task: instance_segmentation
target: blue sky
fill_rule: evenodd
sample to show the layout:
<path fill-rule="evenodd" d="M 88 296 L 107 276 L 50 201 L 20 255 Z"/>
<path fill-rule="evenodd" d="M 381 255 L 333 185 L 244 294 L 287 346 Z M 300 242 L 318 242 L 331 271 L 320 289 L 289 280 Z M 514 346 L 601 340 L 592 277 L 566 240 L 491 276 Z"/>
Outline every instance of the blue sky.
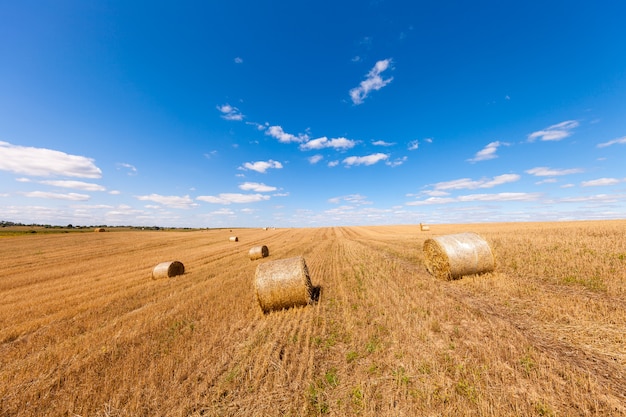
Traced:
<path fill-rule="evenodd" d="M 626 32 L 623 27 L 626 3 L 598 1 L 458 2 L 358 1 L 264 1 L 192 2 L 0 0 L 0 220 L 59 225 L 155 225 L 173 227 L 315 227 L 319 226 L 607 219 L 626 218 Z"/>

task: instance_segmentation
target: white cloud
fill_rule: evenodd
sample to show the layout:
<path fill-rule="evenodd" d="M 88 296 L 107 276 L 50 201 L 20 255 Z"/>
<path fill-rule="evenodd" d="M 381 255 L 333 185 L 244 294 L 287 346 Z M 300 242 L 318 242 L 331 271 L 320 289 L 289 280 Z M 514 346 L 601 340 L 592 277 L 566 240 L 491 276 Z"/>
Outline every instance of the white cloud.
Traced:
<path fill-rule="evenodd" d="M 40 181 L 41 184 L 44 184 L 58 187 L 67 188 L 78 189 L 86 191 L 104 191 L 107 189 L 101 185 L 79 181 L 61 180 L 56 181 L 52 180 Z"/>
<path fill-rule="evenodd" d="M 444 204 L 463 202 L 482 202 L 505 201 L 535 201 L 540 198 L 541 194 L 537 193 L 497 193 L 495 194 L 474 194 L 456 197 L 454 198 L 450 197 L 446 198 L 436 197 L 432 197 L 425 200 L 416 201 L 405 203 L 409 206 L 420 206 Z"/>
<path fill-rule="evenodd" d="M 267 169 L 279 169 L 284 168 L 280 162 L 272 160 L 268 160 L 270 161 L 265 161 L 247 162 L 241 167 L 238 169 L 251 170 L 261 173 L 265 173 Z"/>
<path fill-rule="evenodd" d="M 328 163 L 328 167 L 334 167 L 338 165 L 339 163 L 339 161 L 337 160 L 333 160 L 335 161 L 331 161 Z"/>
<path fill-rule="evenodd" d="M 235 63 L 239 64 L 243 63 L 243 59 L 239 57 L 236 57 L 234 60 Z"/>
<path fill-rule="evenodd" d="M 340 196 L 328 199 L 328 202 L 334 204 L 340 204 L 343 200 L 343 202 L 347 202 L 354 205 L 365 205 L 372 204 L 372 202 L 368 201 L 366 196 L 358 194 L 349 194 L 351 195 Z"/>
<path fill-rule="evenodd" d="M 323 156 L 318 154 L 316 155 L 314 155 L 308 158 L 308 160 L 311 164 L 315 164 L 322 160 L 323 158 Z"/>
<path fill-rule="evenodd" d="M 245 191 L 266 192 L 276 191 L 278 187 L 269 186 L 262 183 L 250 182 L 246 182 L 239 185 L 240 189 Z"/>
<path fill-rule="evenodd" d="M 334 138 L 329 140 L 327 137 L 319 137 L 321 138 L 314 139 L 300 145 L 300 150 L 317 150 L 325 148 L 345 149 L 349 149 L 355 146 L 356 142 L 342 137 L 338 138 Z"/>
<path fill-rule="evenodd" d="M 524 171 L 527 173 L 536 176 L 561 176 L 575 174 L 584 172 L 584 170 L 579 168 L 567 169 L 553 169 L 546 167 L 537 167 Z"/>
<path fill-rule="evenodd" d="M 573 133 L 572 130 L 579 126 L 579 122 L 574 120 L 569 120 L 551 126 L 545 129 L 531 133 L 528 137 L 528 140 L 531 142 L 538 138 L 543 141 L 558 141 L 564 139 L 568 137 Z"/>
<path fill-rule="evenodd" d="M 160 204 L 164 206 L 172 208 L 187 209 L 198 206 L 193 201 L 188 195 L 184 196 L 166 196 L 155 194 L 148 195 L 140 196 L 135 196 L 138 200 L 143 201 L 152 201 Z"/>
<path fill-rule="evenodd" d="M 506 145 L 509 144 L 498 141 L 489 143 L 484 149 L 477 152 L 474 158 L 468 159 L 468 161 L 473 162 L 477 162 L 497 158 L 496 152 L 499 146 Z"/>
<path fill-rule="evenodd" d="M 73 193 L 69 193 L 65 194 L 48 192 L 36 191 L 31 192 L 25 192 L 20 194 L 30 198 L 56 199 L 62 200 L 81 201 L 85 201 L 90 199 L 89 195 Z"/>
<path fill-rule="evenodd" d="M 418 149 L 419 145 L 419 141 L 418 140 L 414 140 L 410 142 L 409 142 L 408 146 L 408 150 L 413 151 Z"/>
<path fill-rule="evenodd" d="M 619 179 L 613 178 L 601 178 L 593 180 L 580 182 L 582 187 L 599 186 L 609 186 L 618 184 L 624 181 Z"/>
<path fill-rule="evenodd" d="M 9 143 L 0 141 L 0 170 L 8 171 L 14 173 L 35 176 L 60 176 L 90 178 L 101 178 L 102 174 L 101 170 L 95 165 L 93 159 L 80 156 L 67 154 L 63 152 L 42 148 L 28 147 L 13 145 Z"/>
<path fill-rule="evenodd" d="M 401 165 L 408 160 L 408 157 L 406 156 L 395 159 L 396 160 L 391 161 L 386 161 L 385 164 L 391 167 L 395 167 Z"/>
<path fill-rule="evenodd" d="M 300 134 L 297 136 L 285 132 L 281 126 L 269 126 L 266 131 L 265 134 L 273 137 L 277 139 L 282 143 L 293 143 L 291 142 L 299 143 L 304 142 L 308 139 L 308 135 L 304 134 Z"/>
<path fill-rule="evenodd" d="M 239 121 L 243 120 L 244 116 L 239 110 L 239 109 L 228 104 L 223 104 L 225 105 L 217 106 L 217 109 L 222 113 L 221 117 L 226 120 L 235 121 Z"/>
<path fill-rule="evenodd" d="M 392 61 L 391 59 L 386 59 L 377 62 L 367 75 L 366 79 L 361 82 L 358 87 L 353 88 L 349 92 L 351 98 L 354 104 L 357 105 L 362 104 L 371 91 L 379 90 L 388 84 L 393 80 L 393 77 L 383 79 L 380 74 L 389 68 Z"/>
<path fill-rule="evenodd" d="M 134 166 L 130 164 L 126 163 L 118 163 L 117 165 L 117 169 L 124 168 L 128 170 L 129 171 L 128 174 L 129 176 L 136 175 L 137 173 L 137 168 Z"/>
<path fill-rule="evenodd" d="M 618 201 L 623 200 L 626 196 L 622 195 L 614 194 L 606 195 L 608 194 L 596 194 L 598 195 L 579 197 L 568 197 L 560 199 L 559 202 L 572 203 L 614 203 Z"/>
<path fill-rule="evenodd" d="M 230 193 L 221 193 L 217 196 L 200 196 L 195 199 L 214 204 L 221 204 L 228 205 L 232 203 L 242 204 L 249 203 L 253 203 L 270 199 L 270 196 L 261 194 L 252 194 Z"/>
<path fill-rule="evenodd" d="M 348 166 L 361 165 L 371 165 L 375 164 L 380 161 L 389 159 L 389 154 L 379 153 L 359 157 L 355 156 L 351 156 L 344 159 L 342 162 Z"/>
<path fill-rule="evenodd" d="M 616 144 L 626 144 L 626 136 L 624 136 L 624 137 L 608 141 L 609 142 L 604 142 L 597 145 L 598 148 L 602 148 L 610 146 Z"/>
<path fill-rule="evenodd" d="M 516 174 L 503 174 L 490 179 L 473 180 L 466 178 L 451 181 L 436 183 L 434 186 L 435 190 L 450 190 L 467 189 L 490 188 L 507 183 L 515 182 L 519 180 L 520 176 Z"/>
<path fill-rule="evenodd" d="M 395 145 L 395 143 L 392 143 L 386 142 L 382 140 L 380 140 L 372 142 L 373 145 L 378 146 L 384 146 L 386 147 Z"/>

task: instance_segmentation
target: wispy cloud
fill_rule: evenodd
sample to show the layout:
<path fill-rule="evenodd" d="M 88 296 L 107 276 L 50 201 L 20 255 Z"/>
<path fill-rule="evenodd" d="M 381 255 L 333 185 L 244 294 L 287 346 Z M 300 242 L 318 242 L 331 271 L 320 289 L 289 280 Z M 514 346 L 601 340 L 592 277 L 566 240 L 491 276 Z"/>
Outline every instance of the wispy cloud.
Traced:
<path fill-rule="evenodd" d="M 390 83 L 393 79 L 393 77 L 385 79 L 381 78 L 381 73 L 387 70 L 392 63 L 392 59 L 386 59 L 377 62 L 367 75 L 366 79 L 361 82 L 358 87 L 353 88 L 349 92 L 351 98 L 354 104 L 357 105 L 362 104 L 371 91 L 375 91 L 379 90 Z"/>
<path fill-rule="evenodd" d="M 386 147 L 395 145 L 395 143 L 392 143 L 386 142 L 382 140 L 380 140 L 372 142 L 373 145 L 378 146 L 382 146 Z"/>
<path fill-rule="evenodd" d="M 74 193 L 67 193 L 67 194 L 47 192 L 37 191 L 27 192 L 19 193 L 25 196 L 31 198 L 54 199 L 62 200 L 79 201 L 85 201 L 90 199 L 89 195 Z"/>
<path fill-rule="evenodd" d="M 314 139 L 300 145 L 300 149 L 304 151 L 309 150 L 317 150 L 325 148 L 344 149 L 342 150 L 349 149 L 355 146 L 356 141 L 348 139 L 343 137 L 330 139 L 330 140 L 326 137 L 319 137 L 321 138 Z"/>
<path fill-rule="evenodd" d="M 358 194 L 352 194 L 348 195 L 335 197 L 328 199 L 328 202 L 334 204 L 339 204 L 343 202 L 349 203 L 353 205 L 368 205 L 373 203 L 368 201 L 366 196 Z"/>
<path fill-rule="evenodd" d="M 252 182 L 246 182 L 239 185 L 239 189 L 246 191 L 265 192 L 269 192 L 276 191 L 278 187 L 271 186 L 265 185 L 267 184 Z"/>
<path fill-rule="evenodd" d="M 624 181 L 616 178 L 600 178 L 598 179 L 580 182 L 582 187 L 603 186 L 610 186 L 618 184 Z"/>
<path fill-rule="evenodd" d="M 433 197 L 423 200 L 407 202 L 406 205 L 411 206 L 422 206 L 444 204 L 468 202 L 486 202 L 509 201 L 536 201 L 541 197 L 541 193 L 497 193 L 493 194 L 473 194 L 455 197 Z"/>
<path fill-rule="evenodd" d="M 469 178 L 464 178 L 451 181 L 435 183 L 434 189 L 439 191 L 444 190 L 474 189 L 489 188 L 504 184 L 518 181 L 521 177 L 516 174 L 505 174 L 496 176 L 490 179 L 473 180 Z"/>
<path fill-rule="evenodd" d="M 226 120 L 235 121 L 240 121 L 244 118 L 243 114 L 239 110 L 239 109 L 235 107 L 228 104 L 224 104 L 216 108 L 222 113 L 221 117 Z"/>
<path fill-rule="evenodd" d="M 105 187 L 98 184 L 89 183 L 80 181 L 60 180 L 48 180 L 39 182 L 42 184 L 58 187 L 76 189 L 87 191 L 105 191 L 106 189 Z"/>
<path fill-rule="evenodd" d="M 236 57 L 235 59 L 234 57 L 234 62 L 238 64 L 239 64 L 243 63 L 243 59 L 240 57 Z"/>
<path fill-rule="evenodd" d="M 123 168 L 124 169 L 128 170 L 128 175 L 131 176 L 136 175 L 137 173 L 137 168 L 134 166 L 130 164 L 126 163 L 120 163 L 116 164 L 118 170 Z"/>
<path fill-rule="evenodd" d="M 414 140 L 408 143 L 408 150 L 413 151 L 418 149 L 419 147 L 419 142 L 418 140 Z"/>
<path fill-rule="evenodd" d="M 490 143 L 484 148 L 475 154 L 474 158 L 468 159 L 468 161 L 473 163 L 476 162 L 494 159 L 498 157 L 496 154 L 498 147 L 509 144 L 500 141 L 496 141 Z"/>
<path fill-rule="evenodd" d="M 93 159 L 82 156 L 73 155 L 58 151 L 44 148 L 27 147 L 15 145 L 5 142 L 0 141 L 0 170 L 21 174 L 35 176 L 59 176 L 89 178 L 101 178 L 102 174 L 101 170 L 95 165 Z"/>
<path fill-rule="evenodd" d="M 616 139 L 601 143 L 597 145 L 598 148 L 602 148 L 610 146 L 616 144 L 626 144 L 626 136 L 624 136 L 624 137 Z"/>
<path fill-rule="evenodd" d="M 524 171 L 527 173 L 536 176 L 561 176 L 575 174 L 584 172 L 584 170 L 579 168 L 565 169 L 553 169 L 546 167 L 537 167 Z"/>
<path fill-rule="evenodd" d="M 408 160 L 408 157 L 406 156 L 398 158 L 392 161 L 386 161 L 385 164 L 391 167 L 394 167 L 399 166 L 403 164 Z"/>
<path fill-rule="evenodd" d="M 324 157 L 322 155 L 316 154 L 318 155 L 314 155 L 308 158 L 309 163 L 312 164 L 316 164 L 321 161 Z"/>
<path fill-rule="evenodd" d="M 188 195 L 184 196 L 165 196 L 157 194 L 149 194 L 151 195 L 136 196 L 134 197 L 141 201 L 152 201 L 160 204 L 167 207 L 174 208 L 183 209 L 187 209 L 198 206 L 193 201 Z"/>
<path fill-rule="evenodd" d="M 389 158 L 389 154 L 379 153 L 369 155 L 365 156 L 351 156 L 344 159 L 343 162 L 346 166 L 365 165 L 372 165 L 383 160 L 387 160 Z"/>
<path fill-rule="evenodd" d="M 564 139 L 568 137 L 573 133 L 572 130 L 579 126 L 579 122 L 574 120 L 569 120 L 550 126 L 547 128 L 532 133 L 528 136 L 528 140 L 532 142 L 537 139 L 544 141 L 558 141 Z"/>
<path fill-rule="evenodd" d="M 298 134 L 297 136 L 292 134 L 286 133 L 281 126 L 269 126 L 266 131 L 265 134 L 273 137 L 277 139 L 282 143 L 293 143 L 291 142 L 299 143 L 307 141 L 309 137 L 305 134 Z"/>
<path fill-rule="evenodd" d="M 270 199 L 270 196 L 261 194 L 252 194 L 230 193 L 221 193 L 216 196 L 200 196 L 195 199 L 209 203 L 228 205 L 233 203 L 240 204 L 253 203 L 268 200 Z"/>
<path fill-rule="evenodd" d="M 248 162 L 244 163 L 242 167 L 239 167 L 239 169 L 248 170 L 252 170 L 261 173 L 265 173 L 269 169 L 282 169 L 283 167 L 281 163 L 273 160 L 265 161 Z"/>

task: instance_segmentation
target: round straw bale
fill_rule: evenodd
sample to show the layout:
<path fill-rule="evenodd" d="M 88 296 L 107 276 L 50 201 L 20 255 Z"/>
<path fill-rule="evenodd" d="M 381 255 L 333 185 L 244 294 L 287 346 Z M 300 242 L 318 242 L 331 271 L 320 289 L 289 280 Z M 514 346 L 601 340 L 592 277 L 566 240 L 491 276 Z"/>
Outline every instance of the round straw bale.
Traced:
<path fill-rule="evenodd" d="M 162 262 L 155 266 L 152 272 L 152 279 L 167 278 L 176 276 L 184 274 L 185 269 L 183 264 L 178 261 L 170 261 L 168 262 Z"/>
<path fill-rule="evenodd" d="M 231 236 L 229 239 L 229 241 L 234 242 L 238 242 L 238 237 L 234 236 Z"/>
<path fill-rule="evenodd" d="M 105 232 L 105 229 L 103 228 L 97 228 L 93 231 L 98 232 Z"/>
<path fill-rule="evenodd" d="M 252 247 L 249 251 L 249 256 L 251 260 L 254 260 L 262 258 L 269 256 L 269 251 L 267 246 L 263 245 L 262 246 L 258 246 Z"/>
<path fill-rule="evenodd" d="M 495 257 L 489 245 L 482 237 L 475 233 L 470 232 L 464 233 L 439 236 L 426 240 L 423 246 L 426 268 L 432 275 L 438 278 L 447 280 L 459 278 L 466 275 L 488 272 L 495 270 Z"/>
<path fill-rule="evenodd" d="M 306 305 L 312 302 L 312 293 L 313 289 L 305 259 L 301 256 L 283 259 L 262 263 L 257 266 L 255 277 L 255 293 L 260 306 L 264 313 L 274 310 L 278 310 L 295 306 Z"/>
<path fill-rule="evenodd" d="M 423 231 L 429 231 L 430 229 L 431 228 L 427 225 L 423 225 L 421 222 L 420 225 L 420 230 Z"/>

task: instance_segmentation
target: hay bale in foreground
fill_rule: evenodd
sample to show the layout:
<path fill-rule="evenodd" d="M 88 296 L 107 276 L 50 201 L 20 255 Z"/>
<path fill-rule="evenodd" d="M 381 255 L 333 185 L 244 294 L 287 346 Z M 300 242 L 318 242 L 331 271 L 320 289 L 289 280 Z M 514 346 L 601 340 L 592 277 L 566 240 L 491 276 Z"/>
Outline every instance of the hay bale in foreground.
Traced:
<path fill-rule="evenodd" d="M 263 245 L 262 246 L 258 246 L 252 247 L 249 251 L 249 259 L 254 260 L 262 258 L 269 256 L 269 251 L 267 246 Z"/>
<path fill-rule="evenodd" d="M 162 262 L 155 266 L 152 272 L 152 279 L 168 278 L 184 274 L 185 269 L 183 264 L 178 261 Z"/>
<path fill-rule="evenodd" d="M 274 310 L 309 304 L 313 302 L 312 295 L 313 289 L 305 259 L 301 256 L 283 259 L 259 264 L 257 267 L 255 277 L 255 293 L 260 306 L 264 313 Z"/>
<path fill-rule="evenodd" d="M 238 242 L 238 237 L 234 236 L 231 236 L 229 239 L 229 241 L 234 242 Z"/>
<path fill-rule="evenodd" d="M 482 237 L 475 233 L 470 232 L 439 236 L 425 241 L 423 246 L 426 268 L 432 275 L 438 278 L 447 280 L 459 278 L 466 275 L 489 272 L 495 270 L 495 257 L 489 245 Z"/>

